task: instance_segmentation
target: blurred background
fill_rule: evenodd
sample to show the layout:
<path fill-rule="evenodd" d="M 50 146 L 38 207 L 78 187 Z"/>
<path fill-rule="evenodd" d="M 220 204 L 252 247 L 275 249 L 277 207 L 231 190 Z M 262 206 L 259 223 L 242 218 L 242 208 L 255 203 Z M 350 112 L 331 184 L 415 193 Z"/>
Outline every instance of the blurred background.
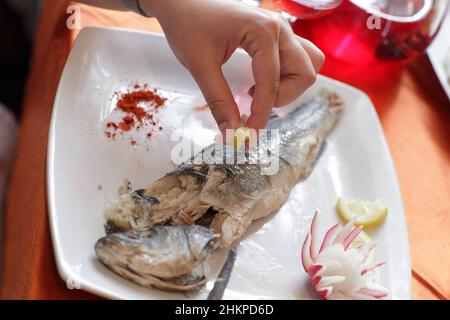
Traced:
<path fill-rule="evenodd" d="M 29 68 L 34 34 L 41 5 L 41 0 L 0 0 L 0 76 L 0 194 L 0 249 L 3 236 L 3 229 L 4 193 L 8 176 L 14 157 L 15 145 L 18 133 L 18 122 L 21 112 L 22 99 Z"/>
<path fill-rule="evenodd" d="M 41 1 L 37 0 L 22 0 L 18 1 L 10 0 L 0 0 L 0 37 L 2 44 L 2 49 L 0 52 L 0 69 L 2 74 L 9 76 L 0 78 L 0 101 L 10 109 L 17 118 L 20 114 L 20 109 L 22 94 L 24 87 L 29 64 L 34 33 Z"/>

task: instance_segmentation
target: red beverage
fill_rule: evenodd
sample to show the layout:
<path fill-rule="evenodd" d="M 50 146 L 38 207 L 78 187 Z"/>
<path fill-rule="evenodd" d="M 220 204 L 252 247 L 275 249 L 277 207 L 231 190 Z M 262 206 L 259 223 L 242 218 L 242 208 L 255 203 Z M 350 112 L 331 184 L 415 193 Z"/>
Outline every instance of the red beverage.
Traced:
<path fill-rule="evenodd" d="M 300 35 L 311 40 L 330 57 L 346 62 L 352 65 L 365 65 L 383 61 L 407 61 L 424 52 L 436 34 L 445 10 L 440 10 L 447 4 L 447 0 L 345 0 L 342 4 L 335 9 L 333 13 L 320 18 L 304 20 L 300 19 L 295 22 L 293 26 L 295 32 Z"/>
<path fill-rule="evenodd" d="M 331 13 L 343 0 L 273 0 L 273 2 L 285 12 L 289 14 L 298 18 L 305 19 L 309 19 L 322 17 Z"/>

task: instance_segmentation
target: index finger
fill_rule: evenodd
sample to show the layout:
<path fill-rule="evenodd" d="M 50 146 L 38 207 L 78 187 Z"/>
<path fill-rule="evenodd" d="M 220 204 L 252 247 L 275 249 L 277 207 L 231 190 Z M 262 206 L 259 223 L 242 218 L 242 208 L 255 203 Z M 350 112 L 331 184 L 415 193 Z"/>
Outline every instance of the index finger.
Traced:
<path fill-rule="evenodd" d="M 199 86 L 214 117 L 220 130 L 224 133 L 226 129 L 236 128 L 238 126 L 240 119 L 240 114 L 232 93 L 226 80 L 222 72 L 221 66 L 211 61 L 207 61 L 202 63 L 200 67 L 196 68 L 191 68 L 191 73 L 195 79 Z"/>

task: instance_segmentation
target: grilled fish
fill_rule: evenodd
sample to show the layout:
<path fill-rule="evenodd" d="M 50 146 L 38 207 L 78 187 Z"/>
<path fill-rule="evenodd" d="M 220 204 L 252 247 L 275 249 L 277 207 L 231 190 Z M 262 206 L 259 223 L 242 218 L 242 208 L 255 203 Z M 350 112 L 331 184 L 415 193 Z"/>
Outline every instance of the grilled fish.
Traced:
<path fill-rule="evenodd" d="M 228 247 L 235 241 L 241 238 L 253 220 L 265 217 L 277 211 L 285 201 L 294 185 L 308 176 L 313 167 L 323 142 L 338 120 L 343 109 L 342 99 L 334 93 L 327 92 L 301 106 L 285 117 L 271 119 L 268 124 L 268 129 L 279 129 L 279 141 L 268 139 L 259 142 L 259 147 L 254 147 L 247 150 L 245 156 L 249 163 L 235 163 L 236 153 L 234 149 L 226 145 L 213 145 L 152 184 L 145 190 L 133 191 L 128 181 L 120 190 L 120 199 L 112 202 L 106 211 L 107 223 L 107 231 L 121 231 L 138 228 L 156 226 L 171 226 L 198 224 L 208 227 L 220 237 L 215 240 L 215 247 Z M 278 171 L 272 175 L 262 175 L 262 171 L 274 154 L 278 155 Z M 226 160 L 219 163 L 211 160 L 218 159 Z M 268 151 L 261 154 L 261 150 Z"/>
<path fill-rule="evenodd" d="M 98 240 L 95 246 L 96 254 L 105 265 L 120 275 L 143 286 L 178 291 L 189 291 L 199 289 L 206 280 L 201 264 L 208 258 L 213 249 L 213 240 L 215 236 L 211 230 L 197 225 L 190 226 L 167 226 L 136 229 L 119 233 L 112 233 Z"/>

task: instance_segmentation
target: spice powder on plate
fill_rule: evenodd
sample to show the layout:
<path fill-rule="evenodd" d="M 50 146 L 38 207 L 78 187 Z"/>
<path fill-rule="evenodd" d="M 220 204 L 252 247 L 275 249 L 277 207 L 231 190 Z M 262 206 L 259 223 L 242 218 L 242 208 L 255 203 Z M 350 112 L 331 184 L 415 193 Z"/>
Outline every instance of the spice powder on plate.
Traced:
<path fill-rule="evenodd" d="M 109 138 L 115 139 L 117 130 L 122 133 L 127 132 L 134 128 L 139 129 L 145 124 L 156 126 L 160 131 L 162 128 L 155 119 L 154 115 L 159 109 L 165 105 L 166 99 L 159 95 L 156 89 L 152 90 L 149 89 L 147 84 L 143 85 L 135 84 L 132 88 L 136 91 L 130 91 L 119 95 L 119 98 L 116 104 L 116 110 L 122 111 L 125 115 L 120 122 L 115 122 L 111 121 L 107 123 L 105 135 Z M 153 108 L 145 108 L 141 105 L 144 103 L 150 104 Z M 131 142 L 132 145 L 136 145 L 136 141 L 134 138 Z M 151 131 L 147 135 L 148 139 L 152 137 Z"/>

